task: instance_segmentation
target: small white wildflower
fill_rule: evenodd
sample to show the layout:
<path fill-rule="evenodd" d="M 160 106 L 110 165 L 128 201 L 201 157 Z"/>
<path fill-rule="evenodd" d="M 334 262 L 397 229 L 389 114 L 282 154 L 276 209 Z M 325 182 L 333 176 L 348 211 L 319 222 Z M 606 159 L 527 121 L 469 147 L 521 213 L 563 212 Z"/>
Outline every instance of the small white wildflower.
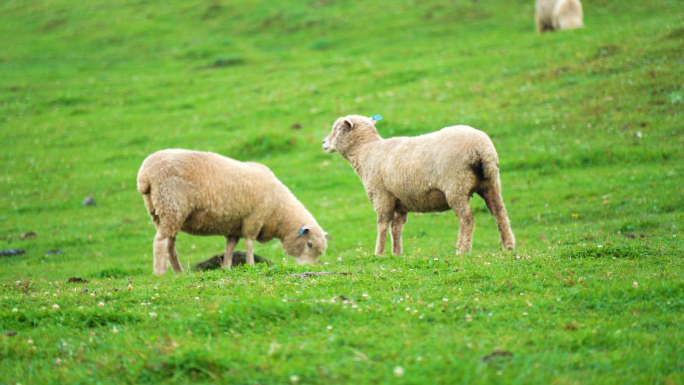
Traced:
<path fill-rule="evenodd" d="M 341 262 L 343 260 L 341 259 L 343 258 L 339 257 L 336 259 Z"/>
<path fill-rule="evenodd" d="M 404 374 L 404 369 L 400 366 L 398 366 L 394 368 L 393 372 L 396 377 L 402 377 Z"/>
<path fill-rule="evenodd" d="M 448 302 L 448 298 L 443 298 L 443 302 Z"/>
<path fill-rule="evenodd" d="M 492 264 L 488 262 L 484 262 L 485 267 L 486 266 L 490 265 Z"/>
<path fill-rule="evenodd" d="M 95 296 L 95 294 L 94 293 L 90 293 L 90 296 Z"/>
<path fill-rule="evenodd" d="M 296 383 L 299 382 L 299 377 L 295 375 L 291 375 L 293 376 L 290 376 L 290 380 L 292 383 Z"/>
<path fill-rule="evenodd" d="M 55 362 L 57 365 L 61 365 L 62 361 L 60 358 L 57 358 L 55 361 Z"/>
<path fill-rule="evenodd" d="M 472 316 L 468 314 L 466 314 L 466 322 L 471 322 L 472 320 Z"/>
<path fill-rule="evenodd" d="M 332 330 L 332 326 L 328 325 L 326 328 L 327 332 L 328 331 Z"/>
<path fill-rule="evenodd" d="M 406 310 L 406 312 L 410 312 L 411 311 L 410 307 L 408 307 L 404 310 Z"/>
<path fill-rule="evenodd" d="M 529 314 L 526 312 L 521 313 L 524 315 L 522 316 L 526 316 Z"/>
<path fill-rule="evenodd" d="M 13 308 L 12 310 L 13 312 L 17 312 L 19 310 L 17 308 Z"/>
<path fill-rule="evenodd" d="M 61 308 L 60 307 L 60 306 L 56 304 L 55 304 L 51 307 L 56 310 Z"/>
<path fill-rule="evenodd" d="M 363 299 L 367 299 L 369 297 L 367 293 L 363 293 L 362 296 Z"/>
<path fill-rule="evenodd" d="M 200 298 L 199 297 L 195 297 L 195 300 L 200 300 Z"/>
<path fill-rule="evenodd" d="M 151 318 L 157 318 L 157 314 L 154 312 L 150 312 L 149 315 Z"/>
<path fill-rule="evenodd" d="M 434 258 L 434 261 L 438 261 L 439 259 L 438 258 Z"/>
<path fill-rule="evenodd" d="M 98 306 L 99 308 L 103 308 L 105 306 L 104 302 L 99 302 Z"/>
<path fill-rule="evenodd" d="M 634 288 L 638 288 L 638 282 L 634 281 L 636 282 L 633 282 L 633 286 Z"/>
<path fill-rule="evenodd" d="M 117 332 L 118 334 L 118 331 L 115 325 L 112 330 L 112 332 L 116 334 Z"/>
<path fill-rule="evenodd" d="M 26 342 L 28 343 L 26 344 L 33 344 L 34 342 L 32 339 L 28 338 Z"/>

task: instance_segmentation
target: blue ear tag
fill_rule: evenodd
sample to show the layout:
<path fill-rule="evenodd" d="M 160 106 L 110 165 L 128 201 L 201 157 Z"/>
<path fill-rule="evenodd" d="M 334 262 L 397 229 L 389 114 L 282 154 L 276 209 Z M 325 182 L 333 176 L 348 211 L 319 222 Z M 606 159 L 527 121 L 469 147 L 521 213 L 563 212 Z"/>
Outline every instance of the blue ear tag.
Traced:
<path fill-rule="evenodd" d="M 298 237 L 300 237 L 305 233 L 306 229 L 307 228 L 302 227 L 299 232 Z"/>
<path fill-rule="evenodd" d="M 376 120 L 374 121 L 378 121 L 382 120 L 382 116 L 378 114 L 374 115 L 371 119 Z"/>

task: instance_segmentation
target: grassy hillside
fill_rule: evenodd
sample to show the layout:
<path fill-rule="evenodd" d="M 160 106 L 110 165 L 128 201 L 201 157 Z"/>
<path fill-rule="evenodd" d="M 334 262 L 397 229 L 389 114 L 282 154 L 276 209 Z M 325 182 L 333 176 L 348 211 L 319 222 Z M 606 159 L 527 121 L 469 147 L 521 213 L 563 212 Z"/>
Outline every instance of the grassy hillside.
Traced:
<path fill-rule="evenodd" d="M 23 249 L 25 255 L 0 258 L 0 333 L 0 350 L 0 383 L 150 382 L 319 383 L 510 383 L 684 383 L 682 227 L 684 223 L 684 23 L 681 0 L 636 3 L 613 0 L 585 2 L 585 29 L 536 35 L 533 22 L 533 1 L 335 1 L 98 1 L 0 2 L 0 186 L 0 250 Z M 151 271 L 153 227 L 134 184 L 138 168 L 147 155 L 162 148 L 189 148 L 267 164 L 333 236 L 321 266 L 296 268 L 277 242 L 256 245 L 256 252 L 276 262 L 275 266 L 154 277 Z M 519 247 L 515 253 L 501 253 L 495 222 L 478 196 L 471 201 L 477 222 L 472 254 L 455 256 L 458 221 L 451 212 L 410 216 L 404 234 L 406 256 L 373 256 L 376 216 L 353 169 L 338 154 L 325 154 L 319 146 L 337 117 L 349 114 L 378 115 L 385 117 L 377 126 L 383 137 L 424 134 L 452 124 L 468 124 L 489 133 L 499 151 L 504 197 Z M 222 251 L 222 238 L 180 235 L 176 247 L 185 267 Z M 290 274 L 313 269 L 350 274 L 301 279 Z M 81 206 L 85 197 L 93 196 L 98 206 Z M 90 283 L 66 283 L 69 277 L 82 277 Z"/>

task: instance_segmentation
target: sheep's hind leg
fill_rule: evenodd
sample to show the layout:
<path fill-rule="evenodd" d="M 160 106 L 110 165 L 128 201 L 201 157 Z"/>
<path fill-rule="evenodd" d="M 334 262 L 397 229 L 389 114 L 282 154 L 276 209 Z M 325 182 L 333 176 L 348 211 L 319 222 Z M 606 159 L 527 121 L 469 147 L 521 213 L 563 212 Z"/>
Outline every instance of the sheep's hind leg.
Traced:
<path fill-rule="evenodd" d="M 392 251 L 393 255 L 401 255 L 403 251 L 402 244 L 402 233 L 403 227 L 407 220 L 407 213 L 395 212 L 391 225 Z"/>
<path fill-rule="evenodd" d="M 169 257 L 170 264 L 175 273 L 182 273 L 183 271 L 182 267 L 179 261 L 175 248 L 175 242 L 176 238 L 175 236 L 167 238 L 169 239 L 168 243 L 169 255 L 168 253 Z"/>
<path fill-rule="evenodd" d="M 459 222 L 458 242 L 457 246 L 459 254 L 469 252 L 472 247 L 472 238 L 475 224 L 473 212 L 469 204 L 469 200 L 467 195 L 463 195 L 449 200 L 449 206 L 454 211 L 458 218 Z"/>
<path fill-rule="evenodd" d="M 500 239 L 504 250 L 515 250 L 515 239 L 511 229 L 505 206 L 503 201 L 500 187 L 495 186 L 487 189 L 479 193 L 485 201 L 486 204 L 491 214 L 495 217 L 500 235 Z"/>
<path fill-rule="evenodd" d="M 164 274 L 168 268 L 169 261 L 175 272 L 182 272 L 182 268 L 180 265 L 175 249 L 175 234 L 172 236 L 166 235 L 159 231 L 158 231 L 154 239 L 153 249 L 154 255 L 154 273 L 158 275 Z"/>
<path fill-rule="evenodd" d="M 234 249 L 240 238 L 228 236 L 226 238 L 226 247 L 222 263 L 222 267 L 229 270 L 232 266 L 232 257 Z"/>

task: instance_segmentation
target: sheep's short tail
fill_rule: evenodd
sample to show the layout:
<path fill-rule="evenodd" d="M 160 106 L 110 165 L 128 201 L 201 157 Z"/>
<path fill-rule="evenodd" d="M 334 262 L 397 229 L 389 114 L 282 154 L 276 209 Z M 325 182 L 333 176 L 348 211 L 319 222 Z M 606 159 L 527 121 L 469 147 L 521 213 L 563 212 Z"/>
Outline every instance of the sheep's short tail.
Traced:
<path fill-rule="evenodd" d="M 496 153 L 488 153 L 481 154 L 480 160 L 482 169 L 483 179 L 491 181 L 497 181 L 499 176 L 499 167 L 498 156 L 496 156 Z"/>
<path fill-rule="evenodd" d="M 143 169 L 141 169 L 138 174 L 137 179 L 137 189 L 141 194 L 145 195 L 149 195 L 150 193 L 150 188 L 151 186 L 147 175 Z"/>
<path fill-rule="evenodd" d="M 137 180 L 137 190 L 142 194 L 145 205 L 147 207 L 149 215 L 152 216 L 154 222 L 157 223 L 158 219 L 156 215 L 156 212 L 151 195 L 151 184 L 147 175 L 143 169 L 141 169 L 138 175 Z"/>

